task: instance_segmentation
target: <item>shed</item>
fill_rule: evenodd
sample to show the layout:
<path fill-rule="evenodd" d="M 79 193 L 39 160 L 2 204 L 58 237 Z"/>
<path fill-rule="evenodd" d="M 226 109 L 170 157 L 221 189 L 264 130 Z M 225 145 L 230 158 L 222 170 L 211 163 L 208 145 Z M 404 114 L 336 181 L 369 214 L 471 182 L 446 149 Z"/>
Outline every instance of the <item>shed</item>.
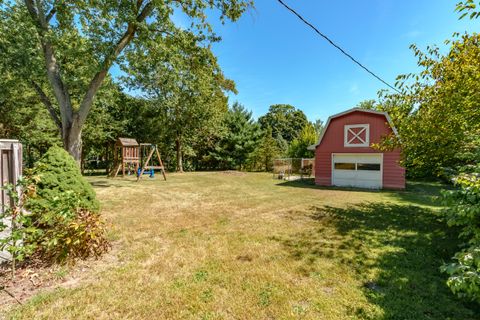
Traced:
<path fill-rule="evenodd" d="M 309 150 L 315 150 L 315 184 L 325 186 L 337 186 L 379 189 L 383 188 L 394 189 L 405 189 L 405 169 L 400 165 L 401 149 L 383 152 L 372 148 L 372 144 L 381 142 L 382 138 L 391 134 L 398 135 L 397 131 L 387 113 L 371 110 L 353 108 L 329 117 L 316 145 L 310 146 Z"/>
<path fill-rule="evenodd" d="M 17 140 L 0 139 L 0 212 L 2 212 L 11 203 L 7 193 L 7 192 L 2 188 L 8 184 L 16 184 L 22 173 L 22 144 Z M 5 259 L 9 259 L 9 253 L 0 250 L 0 262 Z M 6 230 L 0 233 L 0 238 L 4 236 L 10 231 Z M 11 223 L 8 221 L 2 221 L 8 226 Z"/>

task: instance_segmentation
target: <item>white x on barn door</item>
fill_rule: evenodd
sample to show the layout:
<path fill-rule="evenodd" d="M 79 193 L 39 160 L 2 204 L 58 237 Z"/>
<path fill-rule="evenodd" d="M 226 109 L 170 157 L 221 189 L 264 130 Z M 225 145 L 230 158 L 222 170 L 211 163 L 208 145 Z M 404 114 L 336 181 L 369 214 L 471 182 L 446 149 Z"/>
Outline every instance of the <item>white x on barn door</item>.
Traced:
<path fill-rule="evenodd" d="M 360 124 L 358 125 L 345 125 L 344 136 L 344 147 L 369 147 L 369 124 Z"/>

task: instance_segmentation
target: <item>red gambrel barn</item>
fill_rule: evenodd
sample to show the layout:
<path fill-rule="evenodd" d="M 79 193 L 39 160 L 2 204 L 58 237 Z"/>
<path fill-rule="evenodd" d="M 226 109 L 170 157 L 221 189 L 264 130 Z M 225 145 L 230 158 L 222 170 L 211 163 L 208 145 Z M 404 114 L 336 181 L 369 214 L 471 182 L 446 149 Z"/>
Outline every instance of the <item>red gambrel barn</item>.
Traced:
<path fill-rule="evenodd" d="M 392 134 L 398 134 L 387 113 L 356 108 L 329 117 L 316 145 L 310 146 L 309 149 L 315 151 L 315 184 L 325 186 L 335 186 L 369 188 L 378 189 L 382 188 L 395 189 L 405 189 L 405 169 L 399 164 L 400 156 L 400 150 L 382 152 L 371 147 L 372 143 L 379 143 L 383 137 Z"/>

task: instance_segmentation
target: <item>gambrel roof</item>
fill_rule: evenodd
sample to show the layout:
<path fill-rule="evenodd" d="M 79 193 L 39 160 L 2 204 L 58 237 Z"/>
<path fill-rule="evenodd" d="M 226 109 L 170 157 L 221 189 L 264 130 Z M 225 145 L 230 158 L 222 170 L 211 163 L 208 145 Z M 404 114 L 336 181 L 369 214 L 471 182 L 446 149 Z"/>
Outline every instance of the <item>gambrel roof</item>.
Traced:
<path fill-rule="evenodd" d="M 366 109 L 358 108 L 353 108 L 343 112 L 330 116 L 327 121 L 326 124 L 322 130 L 318 141 L 319 142 L 314 145 L 310 146 L 306 149 L 314 151 L 317 146 L 319 146 L 323 138 L 325 133 L 328 129 L 330 123 L 332 119 L 351 113 L 356 112 L 361 112 L 374 114 L 378 115 L 382 115 L 386 118 L 389 125 L 396 136 L 398 137 L 398 132 L 393 123 L 390 117 L 387 112 L 384 112 Z"/>

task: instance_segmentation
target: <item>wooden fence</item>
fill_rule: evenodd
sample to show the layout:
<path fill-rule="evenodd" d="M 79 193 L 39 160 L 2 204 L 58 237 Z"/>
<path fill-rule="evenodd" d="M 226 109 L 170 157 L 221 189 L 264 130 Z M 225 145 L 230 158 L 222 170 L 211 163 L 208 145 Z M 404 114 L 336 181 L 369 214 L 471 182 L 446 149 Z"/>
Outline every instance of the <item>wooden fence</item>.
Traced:
<path fill-rule="evenodd" d="M 18 179 L 22 173 L 22 145 L 16 140 L 6 140 L 0 139 L 0 212 L 3 212 L 10 202 L 7 192 L 2 188 L 8 184 L 16 184 Z M 9 255 L 5 252 L 0 251 L 0 261 L 9 259 Z M 9 231 L 5 230 L 0 233 L 0 238 L 5 236 Z M 3 222 L 9 226 L 9 221 L 7 220 Z"/>
<path fill-rule="evenodd" d="M 288 180 L 292 179 L 303 178 L 308 178 L 313 175 L 314 177 L 314 159 L 306 158 L 283 158 L 279 159 L 273 159 L 273 178 L 280 178 Z"/>

